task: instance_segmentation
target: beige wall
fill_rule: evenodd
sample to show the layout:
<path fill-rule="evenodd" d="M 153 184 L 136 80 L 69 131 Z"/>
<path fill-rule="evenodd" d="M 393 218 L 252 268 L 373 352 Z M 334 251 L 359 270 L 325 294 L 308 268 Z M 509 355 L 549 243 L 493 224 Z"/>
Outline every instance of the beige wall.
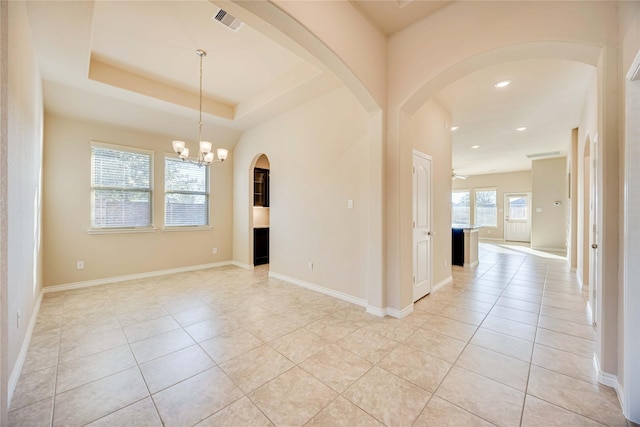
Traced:
<path fill-rule="evenodd" d="M 567 193 L 568 185 L 566 171 L 567 157 L 549 159 L 533 160 L 532 165 L 531 177 L 532 183 L 532 224 L 531 247 L 535 249 L 545 249 L 566 250 L 567 243 L 566 238 L 566 223 Z"/>
<path fill-rule="evenodd" d="M 3 313 L 8 321 L 7 356 L 8 371 L 11 375 L 9 389 L 16 384 L 21 366 L 16 365 L 42 286 L 41 218 L 42 214 L 41 198 L 42 192 L 41 162 L 42 158 L 42 127 L 43 115 L 41 82 L 25 9 L 24 2 L 10 2 L 9 7 L 8 94 L 8 184 L 8 265 L 7 314 Z M 21 326 L 17 327 L 16 320 L 17 312 L 21 312 Z"/>
<path fill-rule="evenodd" d="M 432 157 L 431 167 L 432 173 L 432 228 L 432 287 L 451 277 L 451 215 L 450 204 L 443 204 L 442 201 L 450 199 L 451 189 L 450 169 L 452 153 L 452 137 L 445 124 L 451 122 L 451 114 L 435 101 L 429 101 L 412 117 L 413 133 L 413 148 Z"/>
<path fill-rule="evenodd" d="M 471 217 L 473 222 L 475 211 L 475 202 L 473 190 L 484 188 L 496 188 L 497 217 L 497 227 L 485 227 L 479 230 L 479 238 L 504 240 L 504 193 L 529 193 L 532 191 L 531 176 L 531 171 L 520 171 L 507 173 L 489 174 L 470 176 L 465 180 L 458 179 L 453 181 L 453 190 L 470 190 Z"/>
<path fill-rule="evenodd" d="M 172 155 L 171 137 L 149 134 L 100 124 L 79 121 L 47 114 L 45 122 L 44 173 L 44 282 L 45 286 L 67 284 L 105 278 L 228 261 L 232 259 L 232 162 L 216 163 L 210 169 L 211 188 L 210 193 L 210 230 L 184 231 L 163 231 L 164 211 L 164 154 Z M 155 151 L 154 166 L 153 219 L 155 232 L 146 233 L 87 234 L 90 224 L 90 178 L 91 140 Z M 78 259 L 85 262 L 85 270 L 75 270 Z M 213 255 L 213 247 L 219 250 Z"/>
<path fill-rule="evenodd" d="M 255 127 L 244 133 L 234 150 L 234 260 L 252 266 L 252 206 L 251 191 L 254 163 L 260 154 L 267 154 L 270 166 L 270 271 L 317 285 L 361 299 L 367 299 L 368 197 L 368 115 L 346 88 L 342 88 L 331 92 L 306 104 Z M 353 209 L 346 208 L 348 199 L 353 200 Z M 308 270 L 308 262 L 315 264 L 312 272 Z"/>

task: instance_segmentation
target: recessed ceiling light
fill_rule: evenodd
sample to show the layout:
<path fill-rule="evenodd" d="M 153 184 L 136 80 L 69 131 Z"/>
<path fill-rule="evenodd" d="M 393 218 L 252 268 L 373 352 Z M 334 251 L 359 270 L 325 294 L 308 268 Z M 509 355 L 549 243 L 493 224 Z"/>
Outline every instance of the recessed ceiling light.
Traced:
<path fill-rule="evenodd" d="M 524 126 L 522 127 L 520 127 L 516 128 L 516 131 L 522 132 L 528 129 L 528 127 Z"/>
<path fill-rule="evenodd" d="M 459 126 L 455 125 L 453 126 L 451 126 L 450 130 L 453 131 L 455 131 L 459 129 Z"/>
<path fill-rule="evenodd" d="M 497 88 L 502 88 L 506 87 L 512 83 L 512 81 L 510 80 L 505 80 L 494 84 L 494 87 Z"/>
<path fill-rule="evenodd" d="M 476 149 L 480 147 L 479 145 L 475 145 L 471 146 L 472 149 Z"/>

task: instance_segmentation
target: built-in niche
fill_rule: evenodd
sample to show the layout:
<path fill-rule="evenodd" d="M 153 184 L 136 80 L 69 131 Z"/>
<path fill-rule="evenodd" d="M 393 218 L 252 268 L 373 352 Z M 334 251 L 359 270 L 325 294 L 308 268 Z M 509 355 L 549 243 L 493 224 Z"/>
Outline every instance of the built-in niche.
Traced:
<path fill-rule="evenodd" d="M 255 266 L 269 263 L 269 233 L 270 211 L 270 181 L 269 177 L 270 169 L 270 164 L 268 158 L 263 154 L 258 159 L 253 170 L 253 234 L 254 264 Z"/>

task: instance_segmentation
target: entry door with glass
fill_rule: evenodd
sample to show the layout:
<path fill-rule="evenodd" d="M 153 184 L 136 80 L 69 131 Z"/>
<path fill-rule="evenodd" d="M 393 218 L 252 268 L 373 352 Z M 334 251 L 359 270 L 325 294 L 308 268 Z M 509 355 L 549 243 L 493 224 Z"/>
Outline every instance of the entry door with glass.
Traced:
<path fill-rule="evenodd" d="M 531 228 L 531 218 L 530 193 L 523 193 L 515 194 L 505 194 L 504 213 L 504 232 L 504 240 L 509 241 L 530 242 Z"/>

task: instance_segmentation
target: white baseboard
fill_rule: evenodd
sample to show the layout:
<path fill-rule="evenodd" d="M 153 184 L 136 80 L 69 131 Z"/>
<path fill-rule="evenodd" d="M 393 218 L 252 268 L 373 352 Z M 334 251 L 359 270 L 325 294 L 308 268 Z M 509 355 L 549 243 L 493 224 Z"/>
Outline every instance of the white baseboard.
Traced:
<path fill-rule="evenodd" d="M 234 261 L 230 261 L 229 264 L 232 265 L 248 270 L 253 270 L 255 267 L 252 265 L 233 260 Z"/>
<path fill-rule="evenodd" d="M 44 293 L 49 293 L 76 289 L 127 281 L 154 277 L 179 273 L 206 269 L 230 265 L 235 265 L 233 261 L 225 261 L 222 262 L 184 267 L 140 273 L 128 275 L 111 277 L 86 281 L 44 287 Z"/>
<path fill-rule="evenodd" d="M 603 372 L 600 368 L 600 364 L 598 359 L 597 354 L 594 353 L 593 358 L 594 369 L 596 370 L 597 377 L 597 381 L 602 384 L 609 387 L 613 388 L 616 392 L 623 413 L 626 417 L 627 413 L 625 406 L 624 392 L 623 388 L 618 380 L 617 376 L 609 373 Z"/>
<path fill-rule="evenodd" d="M 531 249 L 539 251 L 550 252 L 557 252 L 566 254 L 567 250 L 566 248 L 545 247 L 533 247 L 532 245 Z"/>
<path fill-rule="evenodd" d="M 32 336 L 43 297 L 44 292 L 41 290 L 37 298 L 31 318 L 30 317 L 28 328 L 15 364 L 9 376 L 8 386 L 7 407 L 10 407 L 11 401 L 26 359 Z"/>
<path fill-rule="evenodd" d="M 619 386 L 617 377 L 615 375 L 604 372 L 600 369 L 599 361 L 597 356 L 594 352 L 593 359 L 594 369 L 596 370 L 597 378 L 598 382 L 604 385 L 617 389 Z"/>
<path fill-rule="evenodd" d="M 432 287 L 431 292 L 434 292 L 449 284 L 453 282 L 453 277 L 451 276 L 449 276 L 442 280 Z"/>
<path fill-rule="evenodd" d="M 483 241 L 500 242 L 504 242 L 506 241 L 502 238 L 497 238 L 483 237 L 479 237 L 479 241 Z"/>
<path fill-rule="evenodd" d="M 477 259 L 476 261 L 469 263 L 463 263 L 463 267 L 467 268 L 471 268 L 476 266 L 480 263 L 479 262 Z"/>
<path fill-rule="evenodd" d="M 269 273 L 269 277 L 276 279 L 282 280 L 289 283 L 311 290 L 330 296 L 355 304 L 363 307 L 367 307 L 367 301 L 364 299 L 355 297 L 351 295 L 338 291 L 324 287 L 323 286 L 308 282 L 282 274 L 270 271 Z"/>
<path fill-rule="evenodd" d="M 367 304 L 366 311 L 368 313 L 374 315 L 378 317 L 385 317 L 387 313 L 386 314 L 386 309 L 369 306 Z"/>
<path fill-rule="evenodd" d="M 413 304 L 410 305 L 401 310 L 394 309 L 388 307 L 384 308 L 380 308 L 369 306 L 367 300 L 360 298 L 315 284 L 275 272 L 269 271 L 269 277 L 287 282 L 311 290 L 349 302 L 366 308 L 366 312 L 379 317 L 383 317 L 386 315 L 397 318 L 402 318 L 412 313 L 414 308 Z"/>
<path fill-rule="evenodd" d="M 401 310 L 399 310 L 387 307 L 386 312 L 389 316 L 400 319 L 405 317 L 413 312 L 414 308 L 414 304 L 412 302 L 412 304 L 408 306 Z"/>
<path fill-rule="evenodd" d="M 582 289 L 584 287 L 581 276 L 579 275 L 577 271 L 576 272 L 576 277 L 579 284 Z"/>

